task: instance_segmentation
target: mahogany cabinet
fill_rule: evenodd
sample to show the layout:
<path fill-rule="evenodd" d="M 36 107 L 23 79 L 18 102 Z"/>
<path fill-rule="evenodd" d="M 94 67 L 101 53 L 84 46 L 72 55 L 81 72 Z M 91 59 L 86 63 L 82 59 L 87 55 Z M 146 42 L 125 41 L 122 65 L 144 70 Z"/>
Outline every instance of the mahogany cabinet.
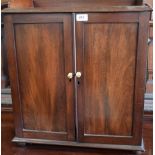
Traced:
<path fill-rule="evenodd" d="M 7 9 L 3 11 L 4 15 L 5 34 L 7 42 L 6 47 L 9 66 L 9 73 L 10 77 L 15 118 L 15 134 L 14 142 L 47 144 L 71 146 L 105 148 L 135 150 L 143 150 L 142 134 L 143 104 L 145 87 L 146 54 L 147 46 L 148 30 L 150 14 L 150 8 L 147 6 L 135 6 L 125 7 L 115 7 L 91 8 L 85 8 L 84 11 L 80 8 L 46 9 Z"/>

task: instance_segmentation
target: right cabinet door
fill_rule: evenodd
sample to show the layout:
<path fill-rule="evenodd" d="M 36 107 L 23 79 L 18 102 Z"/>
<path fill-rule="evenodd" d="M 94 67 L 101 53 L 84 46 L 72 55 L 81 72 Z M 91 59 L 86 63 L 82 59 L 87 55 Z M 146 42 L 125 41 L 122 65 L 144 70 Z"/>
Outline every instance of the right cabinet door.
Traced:
<path fill-rule="evenodd" d="M 141 145 L 143 113 L 143 96 L 145 89 L 144 85 L 145 83 L 146 55 L 146 47 L 149 13 L 126 13 L 88 13 L 88 21 L 76 21 L 77 57 L 77 71 L 81 71 L 82 77 L 77 79 L 77 110 L 78 140 L 81 142 L 102 143 L 111 144 L 137 145 Z"/>

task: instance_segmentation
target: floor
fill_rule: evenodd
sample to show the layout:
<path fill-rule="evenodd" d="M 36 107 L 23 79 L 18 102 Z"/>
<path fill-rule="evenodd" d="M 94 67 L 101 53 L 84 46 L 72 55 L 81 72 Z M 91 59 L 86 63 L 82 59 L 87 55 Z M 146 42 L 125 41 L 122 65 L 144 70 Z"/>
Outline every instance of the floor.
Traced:
<path fill-rule="evenodd" d="M 143 155 L 151 155 L 153 154 L 152 137 L 153 136 L 152 131 L 153 133 L 152 114 L 150 118 L 150 114 L 146 114 L 146 116 L 144 120 L 144 131 L 143 131 L 145 147 L 146 151 L 144 153 L 140 152 L 126 151 L 110 150 L 102 149 L 84 149 L 78 148 L 60 147 L 56 146 L 38 145 L 27 145 L 24 147 L 17 146 L 17 145 L 12 143 L 11 140 L 14 136 L 13 116 L 11 111 L 9 111 L 6 107 L 5 111 L 2 111 L 2 145 L 1 143 L 2 149 L 2 155 L 134 155 L 138 154 Z"/>

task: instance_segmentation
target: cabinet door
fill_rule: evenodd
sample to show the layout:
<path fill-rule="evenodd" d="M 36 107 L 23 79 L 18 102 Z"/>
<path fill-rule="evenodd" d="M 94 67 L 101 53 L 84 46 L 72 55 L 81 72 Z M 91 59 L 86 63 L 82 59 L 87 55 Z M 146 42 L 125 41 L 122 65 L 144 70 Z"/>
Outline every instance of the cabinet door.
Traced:
<path fill-rule="evenodd" d="M 147 30 L 149 17 L 149 13 L 100 13 L 102 14 L 94 13 L 88 13 L 88 21 L 76 21 L 77 49 L 77 71 L 82 73 L 81 79 L 77 79 L 77 93 L 78 133 L 78 140 L 82 142 L 102 143 L 111 144 L 122 144 L 126 145 L 129 144 L 140 145 L 141 141 L 143 114 L 143 96 L 145 89 L 144 85 L 145 81 L 146 57 L 146 52 Z"/>
<path fill-rule="evenodd" d="M 17 14 L 15 15 L 6 15 L 5 19 L 7 43 L 7 47 L 9 64 L 9 68 L 14 108 L 15 114 L 16 136 L 18 137 L 33 138 L 59 140 L 74 140 L 74 114 L 73 116 L 74 108 L 73 91 L 74 81 L 68 80 L 67 75 L 69 72 L 73 72 L 72 57 L 72 31 L 71 14 Z"/>

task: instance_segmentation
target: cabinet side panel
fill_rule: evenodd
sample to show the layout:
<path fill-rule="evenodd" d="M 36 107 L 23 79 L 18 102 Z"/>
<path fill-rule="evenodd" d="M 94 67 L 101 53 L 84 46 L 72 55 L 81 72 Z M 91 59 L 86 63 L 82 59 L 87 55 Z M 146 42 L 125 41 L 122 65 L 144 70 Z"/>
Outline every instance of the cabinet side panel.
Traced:
<path fill-rule="evenodd" d="M 22 108 L 23 114 L 24 129 L 45 131 L 58 132 L 66 132 L 66 97 L 65 88 L 66 90 L 65 81 L 65 67 L 63 45 L 63 23 L 50 23 L 46 24 L 15 24 L 15 31 L 16 51 L 18 67 L 19 81 L 20 87 Z"/>
<path fill-rule="evenodd" d="M 136 52 L 137 36 L 138 24 L 134 23 L 106 23 L 102 24 L 98 23 L 90 23 L 84 25 L 84 107 L 85 111 L 84 122 L 84 131 L 85 135 L 103 135 L 126 136 L 132 136 L 133 118 L 133 110 L 135 71 Z"/>

